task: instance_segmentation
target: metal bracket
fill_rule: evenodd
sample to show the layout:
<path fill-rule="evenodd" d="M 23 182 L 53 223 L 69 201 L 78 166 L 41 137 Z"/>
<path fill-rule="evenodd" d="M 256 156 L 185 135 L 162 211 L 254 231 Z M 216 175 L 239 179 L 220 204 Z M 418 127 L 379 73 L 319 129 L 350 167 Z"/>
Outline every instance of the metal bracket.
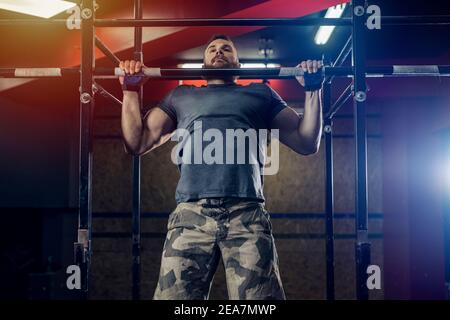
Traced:
<path fill-rule="evenodd" d="M 84 19 L 88 19 L 92 18 L 92 10 L 88 8 L 85 8 L 81 10 L 81 17 Z"/>
<path fill-rule="evenodd" d="M 366 100 L 367 96 L 365 92 L 363 91 L 359 91 L 355 93 L 355 100 L 358 102 L 364 102 Z"/>
<path fill-rule="evenodd" d="M 85 249 L 88 248 L 89 244 L 89 240 L 88 231 L 87 229 L 79 229 L 78 232 L 78 243 L 81 243 Z"/>
<path fill-rule="evenodd" d="M 357 16 L 363 16 L 365 14 L 365 10 L 363 6 L 355 6 L 354 9 L 354 14 Z"/>
<path fill-rule="evenodd" d="M 80 95 L 80 99 L 81 103 L 86 104 L 90 103 L 92 99 L 92 97 L 89 93 L 85 92 Z"/>

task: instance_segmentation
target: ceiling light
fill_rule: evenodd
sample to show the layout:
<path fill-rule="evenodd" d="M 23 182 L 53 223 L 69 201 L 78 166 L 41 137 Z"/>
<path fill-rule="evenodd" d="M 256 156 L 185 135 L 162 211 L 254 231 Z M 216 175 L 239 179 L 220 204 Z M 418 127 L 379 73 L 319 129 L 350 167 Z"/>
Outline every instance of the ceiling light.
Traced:
<path fill-rule="evenodd" d="M 53 0 L 0 0 L 0 9 L 3 9 L 39 17 L 45 18 L 49 18 L 60 13 L 65 11 L 77 5 L 76 3 L 71 2 L 67 1 Z"/>
<path fill-rule="evenodd" d="M 320 26 L 315 36 L 315 43 L 319 45 L 322 45 L 326 43 L 329 39 L 332 33 L 335 28 L 335 26 Z M 345 3 L 343 4 L 328 8 L 328 9 L 325 15 L 325 18 L 340 18 L 345 10 L 346 5 Z"/>
<path fill-rule="evenodd" d="M 270 64 L 260 63 L 241 63 L 241 68 L 279 68 L 280 66 L 279 64 L 269 63 Z M 202 68 L 204 64 L 200 63 L 184 63 L 177 66 L 180 68 Z"/>

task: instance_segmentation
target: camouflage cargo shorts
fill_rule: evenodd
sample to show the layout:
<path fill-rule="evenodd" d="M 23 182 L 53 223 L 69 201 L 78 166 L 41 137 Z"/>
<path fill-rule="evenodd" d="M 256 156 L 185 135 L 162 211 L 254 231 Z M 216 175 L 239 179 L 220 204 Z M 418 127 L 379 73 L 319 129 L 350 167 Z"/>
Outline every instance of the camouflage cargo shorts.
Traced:
<path fill-rule="evenodd" d="M 168 231 L 163 250 L 158 284 L 153 299 L 175 300 L 196 299 L 208 299 L 212 280 L 221 257 L 224 265 L 229 298 L 235 300 L 242 300 L 285 299 L 279 272 L 277 254 L 272 233 L 272 227 L 269 216 L 262 203 L 254 200 L 235 198 L 205 198 L 195 202 L 187 202 L 179 203 L 175 210 L 170 214 L 168 224 Z"/>

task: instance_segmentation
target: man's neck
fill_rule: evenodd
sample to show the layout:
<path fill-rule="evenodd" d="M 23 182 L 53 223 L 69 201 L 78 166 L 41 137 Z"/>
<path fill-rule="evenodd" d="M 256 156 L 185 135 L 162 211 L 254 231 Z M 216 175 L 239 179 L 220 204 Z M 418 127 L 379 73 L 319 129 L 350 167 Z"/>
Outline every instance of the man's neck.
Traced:
<path fill-rule="evenodd" d="M 215 84 L 230 84 L 235 83 L 235 81 L 231 79 L 208 79 L 207 82 L 208 85 Z"/>

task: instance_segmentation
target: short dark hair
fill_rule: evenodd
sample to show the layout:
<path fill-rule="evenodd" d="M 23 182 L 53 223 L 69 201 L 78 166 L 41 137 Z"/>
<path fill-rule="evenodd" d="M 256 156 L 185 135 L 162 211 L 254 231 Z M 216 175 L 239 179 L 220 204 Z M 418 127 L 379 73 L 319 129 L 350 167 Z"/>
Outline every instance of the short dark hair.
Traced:
<path fill-rule="evenodd" d="M 230 37 L 224 34 L 214 34 L 208 41 L 206 45 L 206 49 L 208 47 L 210 43 L 218 39 L 221 39 L 226 40 L 232 42 L 233 42 Z"/>

